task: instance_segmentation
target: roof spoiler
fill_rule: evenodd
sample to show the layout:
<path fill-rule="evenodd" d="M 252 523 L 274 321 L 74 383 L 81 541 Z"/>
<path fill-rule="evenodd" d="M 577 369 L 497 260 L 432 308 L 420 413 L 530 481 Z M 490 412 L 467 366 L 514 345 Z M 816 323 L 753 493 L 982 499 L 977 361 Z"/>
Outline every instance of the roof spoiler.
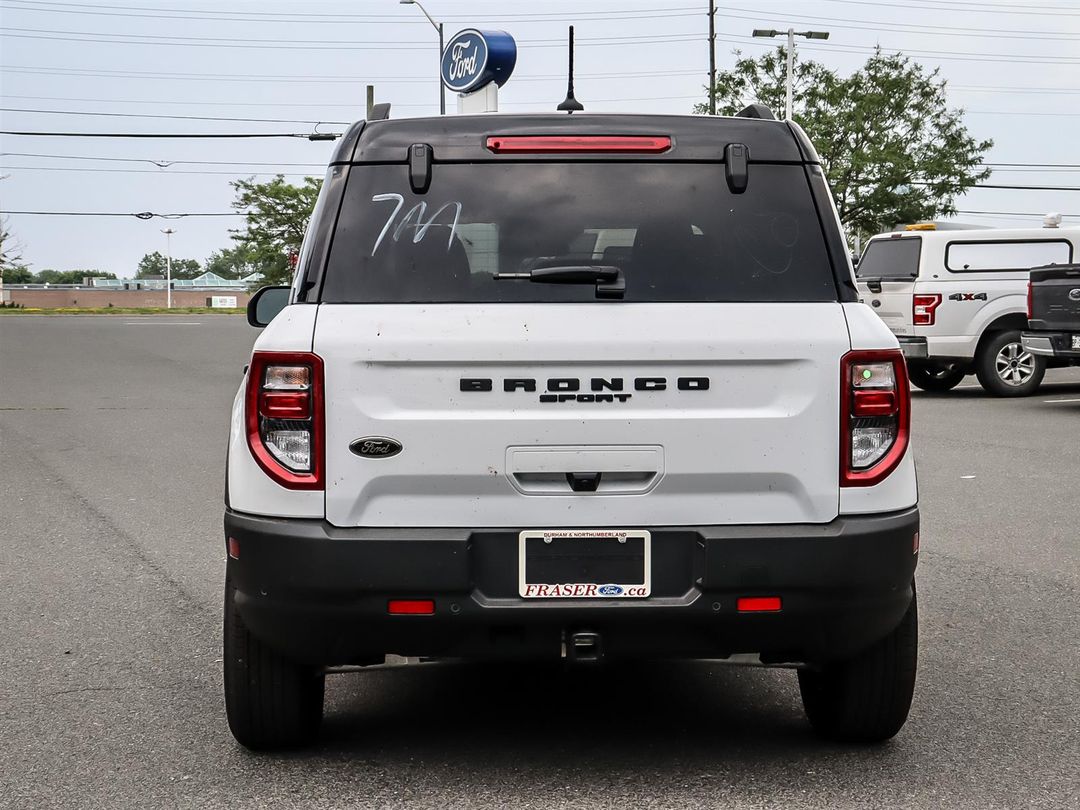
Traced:
<path fill-rule="evenodd" d="M 760 103 L 755 103 L 747 106 L 735 114 L 735 117 L 769 120 L 777 120 L 776 116 L 768 106 Z"/>

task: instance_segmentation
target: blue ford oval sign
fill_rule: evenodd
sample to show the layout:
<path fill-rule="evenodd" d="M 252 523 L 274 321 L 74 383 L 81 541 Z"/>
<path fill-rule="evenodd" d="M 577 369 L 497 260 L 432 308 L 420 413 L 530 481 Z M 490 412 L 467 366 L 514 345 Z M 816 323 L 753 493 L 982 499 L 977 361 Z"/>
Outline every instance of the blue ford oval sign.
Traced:
<path fill-rule="evenodd" d="M 497 85 L 502 86 L 509 79 L 516 62 L 516 43 L 511 35 L 503 31 L 482 31 L 475 29 L 465 29 L 454 36 L 446 46 L 442 56 L 441 71 L 443 84 L 450 90 L 461 93 L 473 92 L 494 81 Z"/>

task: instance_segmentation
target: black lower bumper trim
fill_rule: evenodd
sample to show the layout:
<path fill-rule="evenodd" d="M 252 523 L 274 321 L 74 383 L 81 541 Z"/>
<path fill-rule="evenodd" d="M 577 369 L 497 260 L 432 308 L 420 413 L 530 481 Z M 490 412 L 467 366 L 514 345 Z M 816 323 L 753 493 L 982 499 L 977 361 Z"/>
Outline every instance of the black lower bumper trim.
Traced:
<path fill-rule="evenodd" d="M 267 518 L 226 511 L 225 533 L 239 542 L 240 556 L 227 562 L 238 610 L 253 633 L 292 658 L 325 665 L 377 661 L 383 654 L 512 658 L 558 656 L 573 632 L 597 633 L 607 657 L 719 657 L 754 652 L 773 662 L 819 661 L 850 655 L 888 633 L 907 610 L 917 558 L 912 544 L 919 527 L 918 508 L 882 515 L 843 517 L 822 525 L 648 527 L 652 535 L 652 595 L 646 599 L 521 599 L 518 594 L 518 529 L 341 529 L 319 520 Z M 435 614 L 420 616 L 388 615 L 389 599 L 433 599 Z M 739 613 L 736 600 L 745 596 L 780 596 L 783 609 L 774 613 Z"/>

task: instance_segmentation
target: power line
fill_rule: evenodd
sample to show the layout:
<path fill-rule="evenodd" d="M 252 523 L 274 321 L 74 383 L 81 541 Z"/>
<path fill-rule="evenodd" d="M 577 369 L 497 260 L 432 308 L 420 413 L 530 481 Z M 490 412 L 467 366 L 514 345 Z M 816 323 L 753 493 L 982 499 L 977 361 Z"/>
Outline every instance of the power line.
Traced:
<path fill-rule="evenodd" d="M 58 2 L 34 2 L 30 0 L 8 0 L 20 4 L 17 10 L 28 11 L 110 16 L 148 17 L 162 19 L 201 19 L 223 21 L 233 20 L 247 22 L 308 22 L 337 24 L 354 21 L 364 23 L 423 25 L 423 22 L 402 15 L 357 13 L 248 12 L 221 10 L 201 10 L 94 4 L 90 5 Z M 657 8 L 654 4 L 652 8 L 628 9 L 616 12 L 580 10 L 574 12 L 575 19 L 591 20 L 646 19 L 668 16 L 696 16 L 703 13 L 699 8 L 692 6 Z M 567 16 L 563 13 L 526 12 L 485 14 L 487 20 L 514 19 L 524 22 L 563 21 Z M 476 15 L 456 14 L 445 14 L 441 16 L 445 21 L 458 20 L 473 22 Z M 154 12 L 150 14 L 129 13 L 125 14 L 97 11 L 87 11 L 88 8 Z M 187 15 L 182 17 L 167 17 L 157 12 Z M 60 6 L 64 9 L 41 8 L 41 6 Z"/>
<path fill-rule="evenodd" d="M 1003 5 L 980 2 L 976 3 L 968 3 L 961 0 L 950 0 L 949 5 L 933 4 L 925 5 L 926 0 L 907 0 L 901 3 L 858 0 L 827 0 L 828 2 L 841 3 L 847 5 L 870 6 L 901 9 L 909 14 L 913 9 L 912 4 L 927 10 L 970 12 L 982 14 L 987 13 L 1033 16 L 1080 16 L 1080 11 L 1072 11 L 1055 6 L 1008 6 L 1009 10 Z"/>
<path fill-rule="evenodd" d="M 134 169 L 87 167 L 4 166 L 5 171 L 53 171 L 76 172 L 113 173 L 148 173 L 160 176 L 205 176 L 214 175 L 235 177 L 240 176 L 268 176 L 305 177 L 314 176 L 310 173 L 269 172 L 181 170 L 176 171 L 145 169 Z"/>
<path fill-rule="evenodd" d="M 302 138 L 308 140 L 332 140 L 341 137 L 342 133 L 152 133 L 81 133 L 77 132 L 0 130 L 0 135 L 43 137 L 117 138 L 162 139 L 246 139 L 269 138 Z"/>
<path fill-rule="evenodd" d="M 173 165 L 242 165 L 247 166 L 326 167 L 326 163 L 297 163 L 289 162 L 279 163 L 236 161 L 165 160 L 93 156 L 61 155 L 56 154 L 40 153 L 0 152 L 0 156 L 23 157 L 34 157 L 56 159 L 143 163 L 150 163 L 161 168 L 166 168 Z"/>
<path fill-rule="evenodd" d="M 100 32 L 8 27 L 0 31 L 1 36 L 46 40 L 75 41 L 115 44 L 134 44 L 176 46 L 244 48 L 268 48 L 278 50 L 427 50 L 431 47 L 429 42 L 416 40 L 408 41 L 374 40 L 334 40 L 262 39 L 230 37 L 194 37 L 177 35 L 127 34 Z M 579 38 L 580 42 L 598 46 L 623 44 L 627 45 L 696 40 L 701 37 L 697 32 L 666 34 L 643 34 L 613 37 Z M 562 39 L 550 38 L 531 40 L 523 39 L 517 40 L 518 47 L 566 47 Z"/>
<path fill-rule="evenodd" d="M 958 210 L 956 213 L 968 215 L 993 216 L 1039 217 L 1040 218 L 1045 216 L 1047 212 L 1035 213 L 1037 212 L 1014 212 Z M 1080 217 L 1080 214 L 1061 213 L 1062 217 Z"/>
<path fill-rule="evenodd" d="M 885 23 L 873 20 L 843 18 L 795 13 L 783 15 L 784 19 L 794 22 L 804 21 L 828 23 L 830 27 L 881 32 L 884 26 L 891 33 L 909 33 L 925 35 L 947 35 L 954 36 L 958 34 L 983 38 L 1002 38 L 1037 41 L 1073 40 L 1080 38 L 1080 34 L 1073 34 L 1060 31 L 1034 31 L 997 28 L 977 28 L 965 26 L 949 26 L 926 23 L 892 22 Z M 722 17 L 759 21 L 769 13 L 753 9 L 725 6 L 725 11 L 716 13 Z M 730 12 L 746 12 L 741 14 Z"/>
<path fill-rule="evenodd" d="M 1065 169 L 1080 169 L 1080 164 L 1070 164 L 1052 163 L 1048 164 L 1028 163 L 992 162 L 980 164 L 988 167 L 1015 167 L 1030 168 L 1037 167 L 1042 168 Z"/>
<path fill-rule="evenodd" d="M 352 122 L 340 121 L 322 121 L 295 119 L 224 117 L 156 114 L 143 114 L 91 111 L 53 110 L 30 109 L 24 108 L 0 108 L 0 112 L 28 113 L 39 114 L 91 116 L 106 117 L 141 118 L 183 120 L 274 123 L 304 123 L 316 125 L 327 124 L 343 126 L 350 126 Z"/>
<path fill-rule="evenodd" d="M 104 217 L 131 217 L 142 220 L 147 220 L 155 218 L 168 219 L 177 219 L 195 217 L 247 216 L 247 212 L 201 212 L 167 213 L 139 212 L 135 213 L 123 212 L 97 212 L 75 211 L 2 211 L 6 215 L 53 216 L 81 216 Z"/>
<path fill-rule="evenodd" d="M 258 40 L 246 39 L 114 34 L 46 29 L 7 28 L 0 32 L 2 36 L 43 40 L 145 45 L 290 50 L 427 50 L 431 44 L 410 41 L 393 44 L 385 41 L 360 42 L 313 40 L 305 41 L 316 44 L 303 44 L 298 40 Z M 1005 55 L 993 53 L 940 51 L 923 49 L 903 52 L 911 57 L 963 61 L 988 61 L 1039 64 L 1080 64 L 1080 57 Z M 668 44 L 700 40 L 700 34 L 694 32 L 654 35 L 637 35 L 628 37 L 582 38 L 580 42 L 598 46 L 647 45 Z M 877 47 L 837 44 L 826 47 L 803 45 L 809 49 L 838 53 L 874 53 Z M 523 48 L 562 48 L 566 44 L 560 39 L 548 40 L 521 40 L 518 45 Z M 747 45 L 772 46 L 751 42 L 749 37 L 718 37 L 722 41 Z"/>

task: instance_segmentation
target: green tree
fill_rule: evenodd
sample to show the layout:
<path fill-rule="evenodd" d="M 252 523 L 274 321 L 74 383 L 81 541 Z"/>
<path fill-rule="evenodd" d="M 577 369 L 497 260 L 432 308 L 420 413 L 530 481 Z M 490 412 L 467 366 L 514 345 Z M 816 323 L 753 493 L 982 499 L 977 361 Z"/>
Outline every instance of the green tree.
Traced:
<path fill-rule="evenodd" d="M 22 262 L 21 247 L 9 230 L 6 219 L 0 218 L 0 279 L 12 283 L 29 283 L 23 278 L 30 273 L 28 267 Z"/>
<path fill-rule="evenodd" d="M 167 257 L 158 251 L 144 255 L 138 264 L 135 278 L 161 277 L 165 278 L 167 274 Z M 194 259 L 181 259 L 173 257 L 171 261 L 171 278 L 176 279 L 191 279 L 201 275 L 203 271 L 200 262 Z"/>
<path fill-rule="evenodd" d="M 233 208 L 246 214 L 246 228 L 232 232 L 239 246 L 247 252 L 264 277 L 262 284 L 286 284 L 290 282 L 293 271 L 292 257 L 298 256 L 303 237 L 321 188 L 321 179 L 308 177 L 299 186 L 286 182 L 282 174 L 265 183 L 258 183 L 252 179 L 233 181 L 236 192 Z"/>
<path fill-rule="evenodd" d="M 860 70 L 845 78 L 820 63 L 796 59 L 793 75 L 793 119 L 800 124 L 816 147 L 833 191 L 841 218 L 849 232 L 877 233 L 897 225 L 956 213 L 955 198 L 991 173 L 980 166 L 993 141 L 973 138 L 964 126 L 962 109 L 949 109 L 945 93 L 946 84 L 937 70 L 929 71 L 901 54 L 885 54 L 879 49 Z M 786 68 L 784 47 L 752 59 L 739 56 L 733 69 L 717 74 L 717 113 L 731 116 L 747 104 L 759 102 L 779 112 L 784 106 Z M 694 112 L 706 113 L 708 104 L 698 104 Z"/>
<path fill-rule="evenodd" d="M 115 274 L 94 270 L 79 270 L 61 271 L 53 269 L 44 269 L 34 275 L 34 282 L 44 284 L 82 284 L 86 278 L 91 277 L 115 279 Z"/>
<path fill-rule="evenodd" d="M 10 264 L 0 268 L 0 276 L 5 284 L 24 284 L 33 283 L 34 279 L 34 275 L 27 266 L 20 264 Z"/>
<path fill-rule="evenodd" d="M 287 275 L 287 257 L 279 253 L 260 254 L 240 245 L 215 251 L 207 260 L 205 264 L 206 271 L 215 273 L 225 278 L 236 279 L 256 274 L 260 277 L 260 285 L 262 277 L 280 278 Z"/>

